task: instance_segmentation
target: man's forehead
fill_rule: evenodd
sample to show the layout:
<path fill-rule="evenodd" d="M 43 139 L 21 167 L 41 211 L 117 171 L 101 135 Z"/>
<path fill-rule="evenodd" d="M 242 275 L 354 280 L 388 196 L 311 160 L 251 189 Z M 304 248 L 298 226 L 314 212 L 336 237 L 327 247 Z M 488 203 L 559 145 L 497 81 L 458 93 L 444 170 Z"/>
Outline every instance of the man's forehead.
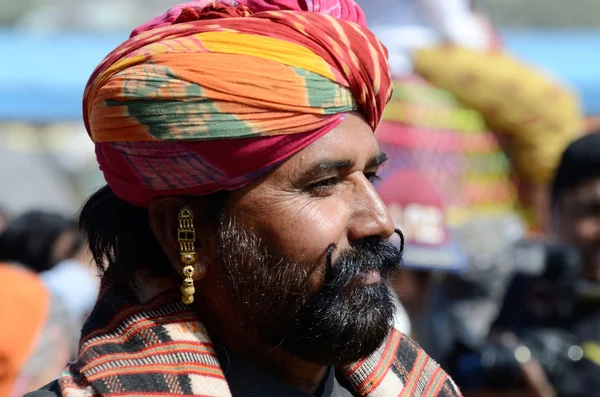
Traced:
<path fill-rule="evenodd" d="M 380 150 L 377 141 L 373 132 L 362 116 L 355 113 L 349 113 L 345 118 L 343 122 L 331 131 L 321 137 L 289 160 L 295 160 L 302 164 L 307 165 L 315 161 L 320 160 L 331 162 L 334 161 L 352 161 L 353 163 L 366 162 L 370 159 L 380 154 Z"/>
<path fill-rule="evenodd" d="M 563 195 L 562 200 L 565 204 L 569 204 L 568 201 L 573 201 L 573 204 L 577 203 L 578 204 L 584 202 L 588 203 L 595 202 L 600 202 L 600 178 L 595 178 L 582 182 L 572 189 L 568 191 Z"/>

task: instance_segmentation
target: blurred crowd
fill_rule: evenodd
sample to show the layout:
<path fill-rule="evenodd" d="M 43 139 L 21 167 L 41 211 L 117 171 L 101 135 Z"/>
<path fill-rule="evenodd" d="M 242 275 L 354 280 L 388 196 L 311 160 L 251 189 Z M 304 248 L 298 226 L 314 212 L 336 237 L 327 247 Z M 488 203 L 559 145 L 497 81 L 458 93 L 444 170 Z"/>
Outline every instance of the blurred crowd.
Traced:
<path fill-rule="evenodd" d="M 467 395 L 495 396 L 600 396 L 600 132 L 592 119 L 587 125 L 577 109 L 577 96 L 565 85 L 499 54 L 492 62 L 477 54 L 503 53 L 501 36 L 486 16 L 454 1 L 423 1 L 425 8 L 413 1 L 362 0 L 357 2 L 365 9 L 371 28 L 388 48 L 397 89 L 380 131 L 380 140 L 391 161 L 378 190 L 407 239 L 405 269 L 392 286 L 398 298 L 396 326 L 411 336 L 451 374 Z M 43 210 L 34 209 L 16 214 L 0 211 L 0 396 L 20 396 L 53 380 L 76 353 L 79 332 L 96 301 L 101 286 L 95 264 L 75 218 Z M 44 28 L 37 20 L 54 20 L 52 7 L 40 7 L 37 13 L 22 17 L 19 23 Z M 122 11 L 120 2 L 102 2 L 106 20 L 116 24 L 129 19 L 121 12 L 109 12 L 112 3 Z M 59 15 L 89 26 L 75 7 Z M 516 109 L 534 111 L 536 119 L 511 118 Z M 464 64 L 479 66 L 479 74 L 463 76 Z M 529 83 L 533 94 L 515 92 Z"/>
<path fill-rule="evenodd" d="M 0 310 L 2 367 L 0 379 L 0 396 L 22 395 L 55 379 L 66 363 L 73 358 L 77 348 L 80 330 L 84 320 L 92 309 L 98 295 L 99 281 L 92 263 L 87 245 L 81 235 L 76 221 L 57 213 L 38 210 L 32 210 L 13 217 L 2 211 L 0 218 L 0 292 L 2 303 Z"/>

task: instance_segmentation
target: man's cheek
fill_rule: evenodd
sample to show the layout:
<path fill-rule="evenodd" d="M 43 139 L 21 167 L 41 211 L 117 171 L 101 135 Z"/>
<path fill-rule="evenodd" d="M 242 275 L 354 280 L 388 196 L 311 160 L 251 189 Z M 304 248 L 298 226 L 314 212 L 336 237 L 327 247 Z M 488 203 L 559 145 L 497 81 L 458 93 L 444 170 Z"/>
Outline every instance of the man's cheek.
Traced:
<path fill-rule="evenodd" d="M 346 211 L 331 205 L 306 205 L 300 208 L 291 207 L 289 212 L 286 216 L 286 226 L 277 227 L 273 225 L 268 232 L 269 236 L 269 241 L 276 245 L 282 255 L 294 261 L 304 263 L 317 263 L 322 262 L 328 247 L 333 243 L 340 249 L 346 248 L 346 233 L 349 217 Z"/>
<path fill-rule="evenodd" d="M 574 224 L 573 230 L 571 234 L 572 238 L 572 242 L 579 246 L 580 249 L 584 249 L 588 247 L 593 244 L 594 238 L 594 234 L 596 229 L 596 225 L 588 219 L 583 218 L 575 221 Z"/>
<path fill-rule="evenodd" d="M 596 278 L 600 281 L 600 247 L 595 247 L 591 255 L 591 259 L 590 261 L 592 267 L 593 265 L 595 276 L 596 274 Z"/>

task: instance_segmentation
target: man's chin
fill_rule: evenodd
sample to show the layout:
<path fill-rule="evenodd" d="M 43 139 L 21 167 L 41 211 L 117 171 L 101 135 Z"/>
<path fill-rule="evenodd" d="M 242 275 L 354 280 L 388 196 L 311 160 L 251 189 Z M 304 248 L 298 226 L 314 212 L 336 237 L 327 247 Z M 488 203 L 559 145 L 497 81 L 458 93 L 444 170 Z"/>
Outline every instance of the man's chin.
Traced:
<path fill-rule="evenodd" d="M 283 346 L 282 347 L 286 352 L 304 361 L 320 365 L 327 366 L 337 367 L 350 364 L 366 358 L 372 355 L 387 339 L 393 327 L 389 326 L 378 330 L 386 329 L 387 331 L 376 336 L 372 335 L 369 341 L 361 345 L 349 345 L 338 349 L 324 348 L 322 343 L 317 343 L 313 346 L 302 344 L 303 349 L 294 348 L 290 349 Z"/>
<path fill-rule="evenodd" d="M 306 361 L 323 365 L 339 365 L 348 364 L 370 356 L 386 339 L 393 328 L 395 307 L 386 285 L 382 283 L 377 285 L 356 287 L 351 294 L 342 296 L 330 302 L 326 299 L 307 307 L 305 312 L 297 318 L 294 329 L 283 340 L 281 347 L 289 353 Z"/>
<path fill-rule="evenodd" d="M 584 274 L 585 278 L 591 281 L 600 282 L 600 249 L 588 257 L 588 260 L 585 261 Z"/>

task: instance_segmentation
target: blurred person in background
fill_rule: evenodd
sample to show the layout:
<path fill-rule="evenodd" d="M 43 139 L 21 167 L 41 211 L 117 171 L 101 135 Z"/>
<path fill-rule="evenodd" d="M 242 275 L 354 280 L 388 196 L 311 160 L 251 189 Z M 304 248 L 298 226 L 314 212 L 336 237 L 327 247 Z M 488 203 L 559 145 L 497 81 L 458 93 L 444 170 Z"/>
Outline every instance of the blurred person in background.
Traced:
<path fill-rule="evenodd" d="M 0 209 L 0 234 L 2 233 L 7 226 L 9 221 L 9 217 L 8 212 L 6 212 L 1 206 Z"/>
<path fill-rule="evenodd" d="M 362 6 L 365 11 L 368 26 L 382 41 L 389 52 L 391 71 L 396 78 L 410 76 L 414 71 L 412 58 L 415 52 L 423 48 L 431 47 L 441 44 L 448 44 L 462 46 L 476 50 L 484 50 L 494 45 L 495 36 L 490 29 L 490 25 L 479 15 L 472 10 L 472 1 L 468 0 L 360 0 L 356 2 Z"/>
<path fill-rule="evenodd" d="M 466 393 L 485 396 L 507 395 L 527 395 L 577 397 L 597 396 L 600 389 L 600 213 L 600 133 L 596 132 L 578 139 L 571 143 L 564 152 L 554 177 L 551 190 L 550 239 L 522 241 L 506 251 L 505 257 L 514 257 L 514 271 L 499 314 L 485 343 L 475 346 L 475 354 L 468 346 L 457 344 L 448 368 Z"/>
<path fill-rule="evenodd" d="M 80 233 L 78 224 L 72 219 L 56 213 L 38 210 L 32 210 L 12 219 L 0 236 L 0 261 L 19 264 L 39 274 L 41 278 L 54 295 L 60 298 L 70 311 L 75 321 L 82 324 L 84 320 L 96 301 L 99 285 L 99 280 L 92 269 L 91 260 L 88 249 Z"/>
<path fill-rule="evenodd" d="M 0 263 L 0 397 L 19 397 L 42 386 L 58 376 L 67 361 L 72 359 L 75 351 L 78 332 L 67 310 L 57 298 L 52 295 L 37 274 L 22 267 Z"/>
<path fill-rule="evenodd" d="M 557 239 L 577 247 L 581 252 L 583 276 L 587 281 L 600 283 L 600 129 L 575 141 L 568 147 L 564 153 L 556 174 L 552 188 L 552 232 Z"/>
<path fill-rule="evenodd" d="M 32 395 L 117 395 L 290 396 L 461 396 L 451 379 L 420 347 L 394 327 L 394 305 L 388 283 L 401 267 L 403 241 L 373 185 L 385 157 L 373 136 L 393 91 L 384 47 L 366 27 L 363 13 L 352 0 L 295 1 L 297 0 L 197 1 L 179 5 L 135 29 L 129 39 L 107 56 L 93 73 L 84 94 L 84 121 L 108 185 L 89 198 L 79 218 L 97 263 L 103 271 L 103 291 L 82 332 L 80 356 L 65 369 L 58 381 Z M 390 240 L 395 237 L 401 240 L 396 246 Z"/>
<path fill-rule="evenodd" d="M 32 210 L 12 219 L 0 236 L 0 260 L 6 262 L 17 262 L 34 272 L 39 273 L 50 270 L 60 262 L 75 255 L 83 244 L 76 221 L 56 213 L 38 210 Z"/>
<path fill-rule="evenodd" d="M 552 186 L 552 235 L 559 241 L 576 247 L 580 254 L 582 276 L 584 280 L 577 289 L 579 300 L 573 314 L 571 328 L 581 341 L 586 359 L 585 375 L 586 389 L 589 396 L 597 396 L 600 389 L 600 131 L 596 131 L 573 142 L 564 152 Z"/>

